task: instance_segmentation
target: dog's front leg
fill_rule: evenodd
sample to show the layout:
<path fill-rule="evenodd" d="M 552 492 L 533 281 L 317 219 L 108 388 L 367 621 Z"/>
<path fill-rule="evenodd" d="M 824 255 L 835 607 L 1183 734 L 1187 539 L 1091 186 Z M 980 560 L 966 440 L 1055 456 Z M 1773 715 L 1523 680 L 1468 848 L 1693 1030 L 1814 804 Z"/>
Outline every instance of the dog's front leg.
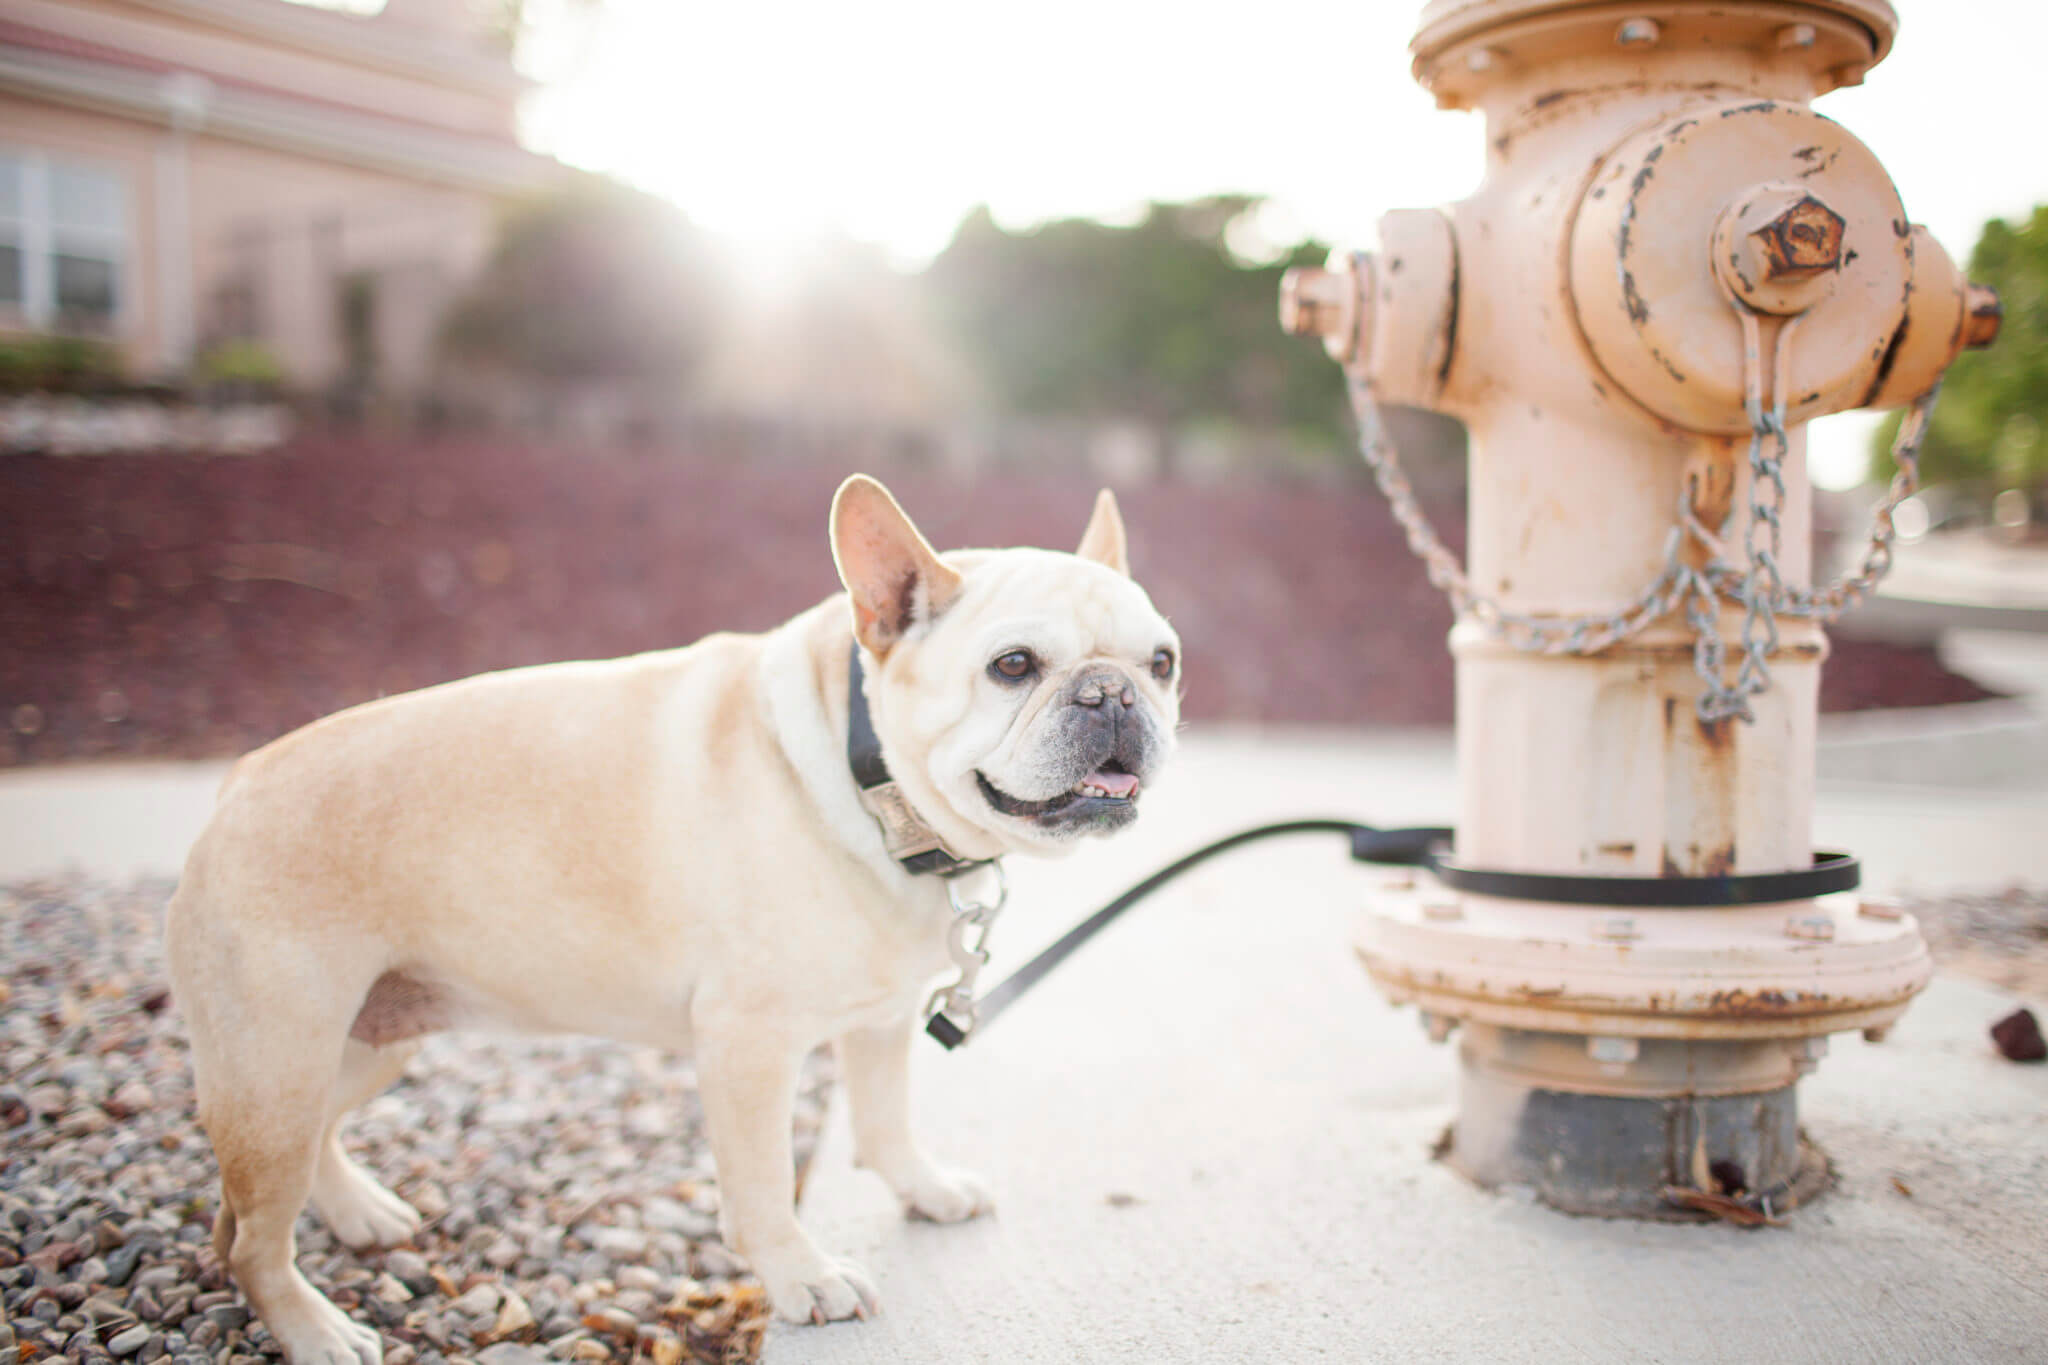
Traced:
<path fill-rule="evenodd" d="M 748 1261 L 766 1289 L 777 1316 L 796 1322 L 816 1322 L 866 1316 L 876 1310 L 876 1294 L 864 1271 L 850 1262 L 823 1254 L 796 1220 L 792 1138 L 795 1092 L 805 1046 L 750 1011 L 699 1008 L 695 1013 L 698 1084 L 721 1191 L 720 1229 L 726 1243 Z"/>
<path fill-rule="evenodd" d="M 938 1166 L 917 1146 L 910 1132 L 908 1083 L 909 1055 L 914 1020 L 907 1018 L 887 1025 L 845 1033 L 837 1044 L 848 1090 L 855 1141 L 855 1163 L 878 1172 L 911 1213 L 939 1222 L 960 1222 L 994 1207 L 988 1190 L 976 1176 Z"/>

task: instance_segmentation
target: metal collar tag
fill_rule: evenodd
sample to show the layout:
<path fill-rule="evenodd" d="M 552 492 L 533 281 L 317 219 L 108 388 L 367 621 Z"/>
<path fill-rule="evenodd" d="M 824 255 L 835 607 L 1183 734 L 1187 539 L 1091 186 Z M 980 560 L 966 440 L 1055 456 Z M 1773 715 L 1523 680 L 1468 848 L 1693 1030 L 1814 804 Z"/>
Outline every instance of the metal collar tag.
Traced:
<path fill-rule="evenodd" d="M 860 647 L 852 645 L 849 662 L 847 757 L 862 805 L 878 823 L 888 854 L 908 872 L 953 878 L 991 864 L 991 860 L 963 859 L 948 849 L 940 835 L 919 815 L 890 774 L 873 723 L 864 690 Z"/>
<path fill-rule="evenodd" d="M 920 818 L 903 795 L 898 784 L 892 780 L 876 786 L 859 788 L 859 796 L 863 805 L 879 824 L 888 854 L 900 862 L 942 848 L 943 844 L 936 832 Z"/>

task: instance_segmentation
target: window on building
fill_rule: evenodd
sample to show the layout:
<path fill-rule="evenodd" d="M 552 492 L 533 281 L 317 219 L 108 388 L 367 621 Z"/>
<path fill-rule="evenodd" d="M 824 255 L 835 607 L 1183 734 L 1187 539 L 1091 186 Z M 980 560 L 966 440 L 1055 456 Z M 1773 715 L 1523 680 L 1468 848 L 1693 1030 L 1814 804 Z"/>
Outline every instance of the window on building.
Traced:
<path fill-rule="evenodd" d="M 0 308 L 15 312 L 31 327 L 85 332 L 110 330 L 120 310 L 126 282 L 126 190 L 119 176 L 106 170 L 55 160 L 40 153 L 0 151 Z"/>

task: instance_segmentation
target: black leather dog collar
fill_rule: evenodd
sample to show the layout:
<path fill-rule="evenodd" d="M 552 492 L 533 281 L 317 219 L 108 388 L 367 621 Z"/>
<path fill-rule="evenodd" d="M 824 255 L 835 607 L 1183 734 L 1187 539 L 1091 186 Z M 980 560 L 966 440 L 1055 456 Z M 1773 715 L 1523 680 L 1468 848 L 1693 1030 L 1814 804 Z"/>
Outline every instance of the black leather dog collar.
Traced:
<path fill-rule="evenodd" d="M 916 812 L 891 776 L 875 732 L 863 685 L 864 672 L 859 644 L 851 647 L 849 666 L 847 759 L 862 803 L 877 822 L 890 855 L 909 873 L 956 877 L 987 865 L 993 860 L 963 860 L 946 847 L 938 833 Z"/>

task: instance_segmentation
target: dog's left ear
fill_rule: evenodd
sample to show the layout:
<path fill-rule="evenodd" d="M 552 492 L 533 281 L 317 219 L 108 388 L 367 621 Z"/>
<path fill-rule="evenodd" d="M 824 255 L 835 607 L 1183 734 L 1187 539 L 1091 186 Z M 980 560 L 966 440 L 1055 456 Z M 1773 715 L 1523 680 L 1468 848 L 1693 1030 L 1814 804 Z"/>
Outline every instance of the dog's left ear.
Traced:
<path fill-rule="evenodd" d="M 962 584 L 959 573 L 944 564 L 881 483 L 865 475 L 853 475 L 842 484 L 834 498 L 830 521 L 830 538 L 836 565 L 852 602 L 855 637 L 880 659 L 916 625 L 930 621 L 953 599 Z"/>
<path fill-rule="evenodd" d="M 1077 552 L 1078 557 L 1099 563 L 1129 577 L 1125 531 L 1113 493 L 1105 487 L 1099 494 Z"/>

